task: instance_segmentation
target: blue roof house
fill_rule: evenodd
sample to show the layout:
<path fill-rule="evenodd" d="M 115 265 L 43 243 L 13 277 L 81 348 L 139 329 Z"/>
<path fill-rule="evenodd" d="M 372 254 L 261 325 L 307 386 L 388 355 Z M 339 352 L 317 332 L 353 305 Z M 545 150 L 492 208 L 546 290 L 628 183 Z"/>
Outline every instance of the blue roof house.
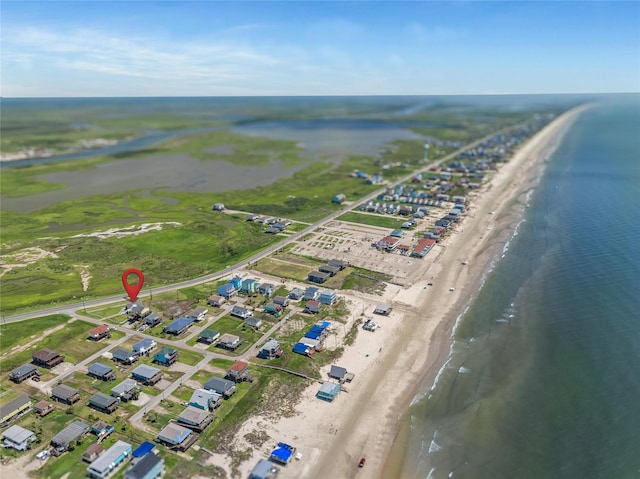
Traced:
<path fill-rule="evenodd" d="M 156 343 L 153 339 L 149 338 L 145 338 L 133 345 L 133 350 L 136 354 L 140 355 L 144 355 L 148 353 L 156 347 Z"/>
<path fill-rule="evenodd" d="M 295 453 L 296 448 L 292 446 L 282 442 L 278 442 L 277 446 L 271 453 L 269 459 L 270 461 L 284 465 L 288 464 Z"/>
<path fill-rule="evenodd" d="M 306 288 L 303 298 L 306 301 L 311 300 L 315 300 L 318 298 L 319 294 L 319 288 L 311 286 L 310 286 Z"/>
<path fill-rule="evenodd" d="M 237 294 L 238 288 L 237 288 L 231 283 L 227 283 L 223 285 L 222 285 L 217 288 L 217 291 L 218 295 L 223 297 L 227 299 L 229 299 Z"/>
<path fill-rule="evenodd" d="M 192 318 L 181 317 L 168 324 L 165 328 L 165 332 L 178 336 L 182 334 L 188 330 L 195 320 Z"/>
<path fill-rule="evenodd" d="M 235 276 L 228 282 L 231 284 L 238 290 L 241 288 L 243 281 L 243 279 L 239 276 Z"/>

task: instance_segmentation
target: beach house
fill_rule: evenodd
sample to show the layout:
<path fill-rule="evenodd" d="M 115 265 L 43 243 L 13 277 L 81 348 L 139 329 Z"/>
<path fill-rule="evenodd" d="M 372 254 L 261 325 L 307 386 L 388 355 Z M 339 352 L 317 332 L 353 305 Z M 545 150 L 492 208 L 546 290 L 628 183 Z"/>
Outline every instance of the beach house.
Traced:
<path fill-rule="evenodd" d="M 130 365 L 136 362 L 138 359 L 137 355 L 132 351 L 130 351 L 124 348 L 118 348 L 112 352 L 112 358 L 114 361 L 124 365 Z"/>
<path fill-rule="evenodd" d="M 154 339 L 149 338 L 145 338 L 138 342 L 133 345 L 133 352 L 139 356 L 148 356 L 151 351 L 155 348 L 157 344 Z"/>
<path fill-rule="evenodd" d="M 111 389 L 111 396 L 123 402 L 137 399 L 141 388 L 135 380 L 128 378 L 123 381 Z"/>
<path fill-rule="evenodd" d="M 75 444 L 77 440 L 89 433 L 90 429 L 88 425 L 80 421 L 74 421 L 67 426 L 51 438 L 50 445 L 52 446 L 54 455 L 60 455 L 68 450 L 71 445 Z"/>
<path fill-rule="evenodd" d="M 198 335 L 198 342 L 208 344 L 212 344 L 220 338 L 220 332 L 212 329 L 205 329 Z"/>
<path fill-rule="evenodd" d="M 114 474 L 123 463 L 131 458 L 132 447 L 131 444 L 118 440 L 115 444 L 108 449 L 97 459 L 90 464 L 87 469 L 87 476 L 92 479 L 105 479 Z"/>
<path fill-rule="evenodd" d="M 274 339 L 271 339 L 265 343 L 260 350 L 257 356 L 262 359 L 274 359 L 282 356 L 283 352 L 278 341 Z"/>
<path fill-rule="evenodd" d="M 164 476 L 164 462 L 162 458 L 154 454 L 147 453 L 126 472 L 124 479 L 156 479 Z"/>
<path fill-rule="evenodd" d="M 107 414 L 111 414 L 113 412 L 118 409 L 119 404 L 119 400 L 114 397 L 105 394 L 101 392 L 99 392 L 90 397 L 89 402 L 89 406 L 95 409 L 100 412 Z"/>
<path fill-rule="evenodd" d="M 163 346 L 158 352 L 154 354 L 153 362 L 161 365 L 166 367 L 170 367 L 172 365 L 177 361 L 178 357 L 178 350 L 169 346 Z"/>
<path fill-rule="evenodd" d="M 32 362 L 36 365 L 46 368 L 50 369 L 64 361 L 65 356 L 61 355 L 57 352 L 46 348 L 44 348 L 32 355 Z"/>
<path fill-rule="evenodd" d="M 220 406 L 223 399 L 222 395 L 212 390 L 202 389 L 195 389 L 189 401 L 189 405 L 203 410 L 209 410 L 211 411 Z"/>
<path fill-rule="evenodd" d="M 213 422 L 214 416 L 207 411 L 192 406 L 188 406 L 177 418 L 178 423 L 195 431 L 200 432 Z"/>
<path fill-rule="evenodd" d="M 111 337 L 110 327 L 107 325 L 100 325 L 88 331 L 87 336 L 89 340 L 98 341 L 102 339 Z"/>
<path fill-rule="evenodd" d="M 0 426 L 3 426 L 30 410 L 32 406 L 32 401 L 26 394 L 20 394 L 20 395 L 8 402 L 0 406 Z"/>
<path fill-rule="evenodd" d="M 80 395 L 78 389 L 62 384 L 60 384 L 53 387 L 51 392 L 51 396 L 53 400 L 69 405 L 71 405 L 80 400 Z"/>
<path fill-rule="evenodd" d="M 217 288 L 217 292 L 219 296 L 221 296 L 227 300 L 228 300 L 236 295 L 238 290 L 234 285 L 230 283 L 225 283 L 227 284 L 222 285 Z"/>
<path fill-rule="evenodd" d="M 185 333 L 191 326 L 195 322 L 194 318 L 180 317 L 168 324 L 163 330 L 167 333 L 175 336 L 179 336 Z"/>
<path fill-rule="evenodd" d="M 26 364 L 16 368 L 12 370 L 9 376 L 10 380 L 16 383 L 20 383 L 32 377 L 37 381 L 39 380 L 40 374 L 39 370 L 35 365 L 31 364 Z"/>
<path fill-rule="evenodd" d="M 17 425 L 13 425 L 2 433 L 2 440 L 3 438 L 5 448 L 12 448 L 18 451 L 22 451 L 30 449 L 31 445 L 30 443 L 35 441 L 36 437 L 34 432 Z"/>
<path fill-rule="evenodd" d="M 221 336 L 216 344 L 216 348 L 217 347 L 233 351 L 241 345 L 242 341 L 240 337 L 238 336 L 226 333 Z"/>
<path fill-rule="evenodd" d="M 334 383 L 328 382 L 324 382 L 317 392 L 316 395 L 318 398 L 329 402 L 333 402 L 341 389 L 340 385 Z"/>
<path fill-rule="evenodd" d="M 197 441 L 198 436 L 190 429 L 174 423 L 170 423 L 162 429 L 156 437 L 156 441 L 166 446 L 171 449 L 182 451 L 186 451 L 191 445 Z"/>
<path fill-rule="evenodd" d="M 112 367 L 96 362 L 88 367 L 88 375 L 97 379 L 105 381 L 115 380 L 115 374 Z"/>
<path fill-rule="evenodd" d="M 212 376 L 211 378 L 204 383 L 204 389 L 213 391 L 221 395 L 227 399 L 235 393 L 237 388 L 234 382 L 226 379 L 220 378 L 216 376 Z"/>

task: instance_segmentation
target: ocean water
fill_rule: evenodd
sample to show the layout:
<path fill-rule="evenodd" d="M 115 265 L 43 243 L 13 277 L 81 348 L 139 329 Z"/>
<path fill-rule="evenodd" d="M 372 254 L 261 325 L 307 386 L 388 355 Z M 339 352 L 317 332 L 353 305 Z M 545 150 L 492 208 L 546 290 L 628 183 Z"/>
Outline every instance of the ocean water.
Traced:
<path fill-rule="evenodd" d="M 449 360 L 440 372 L 436 384 L 427 386 L 414 402 L 404 419 L 405 429 L 393 453 L 403 466 L 393 474 L 401 478 L 544 479 L 628 479 L 640 477 L 640 101 L 636 98 L 623 104 L 601 104 L 580 115 L 551 158 L 504 256 L 498 261 L 456 328 Z"/>

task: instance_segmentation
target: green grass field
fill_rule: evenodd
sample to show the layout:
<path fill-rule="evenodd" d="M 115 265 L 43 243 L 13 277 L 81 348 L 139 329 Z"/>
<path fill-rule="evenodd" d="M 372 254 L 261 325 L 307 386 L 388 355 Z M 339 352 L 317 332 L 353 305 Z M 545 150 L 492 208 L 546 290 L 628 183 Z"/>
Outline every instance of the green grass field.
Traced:
<path fill-rule="evenodd" d="M 352 212 L 348 212 L 336 219 L 343 221 L 368 225 L 392 229 L 399 229 L 406 218 L 402 218 L 369 214 L 365 214 Z"/>

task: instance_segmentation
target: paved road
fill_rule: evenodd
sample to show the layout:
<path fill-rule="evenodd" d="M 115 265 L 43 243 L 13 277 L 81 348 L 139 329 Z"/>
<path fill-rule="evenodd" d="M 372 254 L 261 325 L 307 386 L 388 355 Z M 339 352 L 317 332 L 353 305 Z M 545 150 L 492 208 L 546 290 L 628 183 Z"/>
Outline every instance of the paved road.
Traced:
<path fill-rule="evenodd" d="M 270 255 L 277 250 L 300 239 L 305 235 L 320 227 L 324 226 L 341 215 L 354 209 L 359 205 L 375 198 L 384 192 L 387 187 L 396 185 L 408 181 L 417 174 L 426 172 L 430 168 L 451 160 L 459 154 L 472 148 L 493 136 L 529 124 L 525 122 L 515 125 L 506 127 L 468 144 L 436 161 L 432 162 L 396 181 L 379 189 L 351 204 L 346 206 L 303 230 L 292 235 L 243 261 L 228 267 L 221 271 L 190 280 L 154 288 L 147 295 L 169 292 L 218 280 L 232 273 L 237 272 L 249 264 L 256 262 Z M 48 315 L 61 313 L 70 315 L 77 310 L 106 305 L 123 300 L 124 296 L 119 295 L 71 304 L 62 305 L 10 316 L 2 317 L 2 322 L 7 323 L 26 320 Z"/>

